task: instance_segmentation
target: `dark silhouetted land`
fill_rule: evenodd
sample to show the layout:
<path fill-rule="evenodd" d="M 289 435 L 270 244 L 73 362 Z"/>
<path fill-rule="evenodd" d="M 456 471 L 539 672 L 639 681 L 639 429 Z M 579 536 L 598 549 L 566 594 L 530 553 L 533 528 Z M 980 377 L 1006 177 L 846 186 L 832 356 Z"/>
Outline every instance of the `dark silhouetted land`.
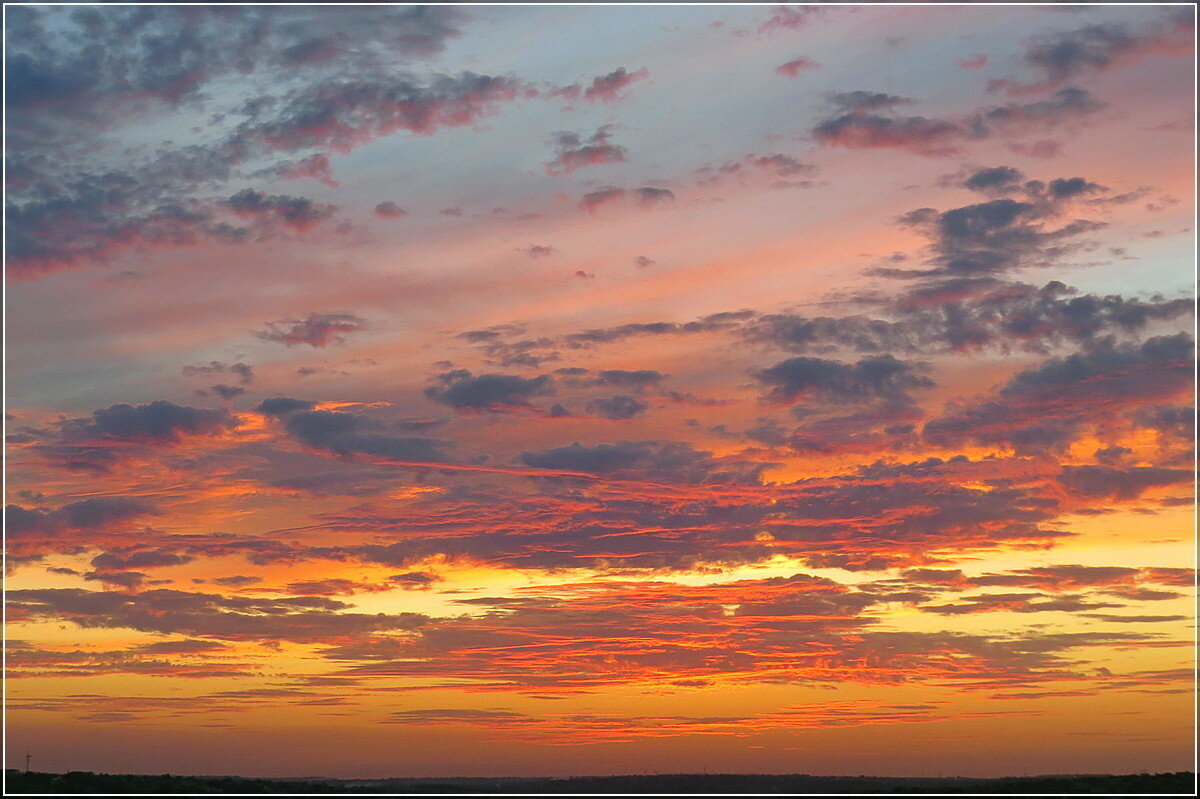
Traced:
<path fill-rule="evenodd" d="M 811 793 L 882 794 L 894 793 L 1099 794 L 1195 794 L 1195 775 L 1190 772 L 1124 775 L 1079 775 L 1002 778 L 998 779 L 944 778 L 827 777 L 802 775 L 683 774 L 556 778 L 454 778 L 440 779 L 401 778 L 377 780 L 306 779 L 302 780 L 103 774 L 88 772 L 48 773 L 8 771 L 6 792 L 11 794 L 140 793 L 345 793 L 352 794 L 499 793 L 525 794 L 588 793 L 802 794 Z"/>

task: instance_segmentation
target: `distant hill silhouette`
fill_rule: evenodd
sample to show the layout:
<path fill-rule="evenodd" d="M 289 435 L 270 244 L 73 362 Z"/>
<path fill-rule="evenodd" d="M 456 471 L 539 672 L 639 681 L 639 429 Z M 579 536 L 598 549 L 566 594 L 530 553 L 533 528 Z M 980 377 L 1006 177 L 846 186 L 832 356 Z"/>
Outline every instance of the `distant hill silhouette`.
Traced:
<path fill-rule="evenodd" d="M 753 793 L 871 793 L 1148 794 L 1188 794 L 1196 792 L 1195 774 L 1187 772 L 1151 774 L 1018 777 L 995 779 L 945 778 L 826 777 L 806 775 L 704 774 L 604 776 L 561 778 L 400 778 L 377 780 L 304 779 L 298 780 L 159 775 L 120 775 L 79 772 L 60 774 L 7 770 L 6 792 L 60 794 L 85 793 L 343 793 L 355 794 L 400 793 L 500 793 L 527 794 L 569 793 L 709 793 L 730 794 Z"/>

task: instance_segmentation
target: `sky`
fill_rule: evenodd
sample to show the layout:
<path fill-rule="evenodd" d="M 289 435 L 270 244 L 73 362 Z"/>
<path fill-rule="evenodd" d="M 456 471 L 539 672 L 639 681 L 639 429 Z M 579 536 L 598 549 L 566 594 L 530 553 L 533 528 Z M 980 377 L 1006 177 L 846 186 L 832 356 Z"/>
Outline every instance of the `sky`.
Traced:
<path fill-rule="evenodd" d="M 6 6 L 6 736 L 8 764 L 37 770 L 349 777 L 733 772 L 969 776 L 1180 771 L 1192 768 L 1194 595 L 1194 8 L 1190 6 Z"/>

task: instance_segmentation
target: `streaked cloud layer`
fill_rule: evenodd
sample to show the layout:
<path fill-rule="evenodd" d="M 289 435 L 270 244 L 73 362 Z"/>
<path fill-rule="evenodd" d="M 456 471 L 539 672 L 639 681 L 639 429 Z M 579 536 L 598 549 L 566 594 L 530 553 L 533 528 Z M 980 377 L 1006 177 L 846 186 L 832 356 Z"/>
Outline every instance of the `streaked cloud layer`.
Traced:
<path fill-rule="evenodd" d="M 1189 768 L 1192 730 L 1194 374 L 1192 130 L 1194 11 L 1181 6 L 436 7 L 8 7 L 8 738 L 46 769 L 350 776 L 726 771 L 892 774 L 1161 771 Z"/>

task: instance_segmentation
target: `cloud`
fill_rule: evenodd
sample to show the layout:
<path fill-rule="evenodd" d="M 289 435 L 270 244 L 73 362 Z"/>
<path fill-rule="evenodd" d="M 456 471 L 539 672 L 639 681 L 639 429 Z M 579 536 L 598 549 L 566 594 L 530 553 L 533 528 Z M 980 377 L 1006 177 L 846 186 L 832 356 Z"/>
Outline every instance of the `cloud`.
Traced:
<path fill-rule="evenodd" d="M 972 190 L 985 192 L 992 191 L 1004 191 L 1012 188 L 1023 178 L 1023 174 L 1017 169 L 1007 166 L 981 169 L 974 172 L 963 182 L 964 186 Z"/>
<path fill-rule="evenodd" d="M 694 449 L 689 443 L 666 441 L 624 441 L 586 446 L 578 442 L 565 446 L 539 451 L 527 451 L 520 455 L 521 461 L 529 466 L 551 470 L 607 475 L 616 474 L 644 474 L 660 479 L 688 482 L 737 480 L 744 481 L 752 478 L 761 468 L 742 463 L 723 463 L 707 452 Z"/>
<path fill-rule="evenodd" d="M 900 223 L 930 238 L 933 255 L 928 261 L 934 270 L 919 271 L 885 268 L 875 272 L 890 277 L 938 278 L 935 289 L 956 291 L 955 286 L 943 278 L 981 278 L 1021 268 L 1050 265 L 1080 246 L 1077 237 L 1106 227 L 1104 223 L 1073 217 L 1072 212 L 1082 200 L 1093 202 L 1107 192 L 1104 188 L 1081 177 L 1059 178 L 1046 182 L 1032 180 L 1018 183 L 1019 177 L 1005 167 L 981 170 L 968 177 L 964 185 L 979 192 L 991 195 L 992 199 L 940 212 L 931 208 L 916 209 L 901 217 Z"/>
<path fill-rule="evenodd" d="M 234 374 L 240 383 L 244 385 L 252 383 L 254 378 L 253 367 L 241 362 L 230 364 L 218 361 L 212 361 L 208 364 L 200 366 L 183 366 L 182 373 L 187 376 L 222 374 Z"/>
<path fill-rule="evenodd" d="M 1116 422 L 1119 412 L 1132 410 L 1183 394 L 1190 386 L 1194 348 L 1190 336 L 1182 334 L 1150 338 L 1140 345 L 1097 344 L 1093 349 L 1061 358 L 1051 358 L 1038 366 L 1017 373 L 990 399 L 951 409 L 925 424 L 922 434 L 931 442 L 946 445 L 965 442 L 1010 446 L 1019 454 L 1060 450 L 1074 440 L 1086 426 Z M 1075 476 L 1082 488 L 1103 482 L 1103 474 L 1084 471 Z"/>
<path fill-rule="evenodd" d="M 609 187 L 585 194 L 579 204 L 580 208 L 589 212 L 594 212 L 621 201 L 632 200 L 640 207 L 653 207 L 664 202 L 670 202 L 675 200 L 675 195 L 670 190 L 652 187 L 643 187 L 631 190 L 621 188 Z"/>
<path fill-rule="evenodd" d="M 258 412 L 275 417 L 283 417 L 295 411 L 308 411 L 314 409 L 314 403 L 307 401 L 285 397 L 276 397 L 263 400 L 256 408 Z"/>
<path fill-rule="evenodd" d="M 277 222 L 300 232 L 305 232 L 320 222 L 328 218 L 337 210 L 336 206 L 315 203 L 307 198 L 282 195 L 267 195 L 252 189 L 246 189 L 228 198 L 227 205 L 238 215 L 255 219 L 261 222 Z"/>
<path fill-rule="evenodd" d="M 595 77 L 585 89 L 577 83 L 553 91 L 551 95 L 573 100 L 581 98 L 589 102 L 612 103 L 624 99 L 623 90 L 633 83 L 648 78 L 649 72 L 645 67 L 629 73 L 623 66 L 611 72 Z"/>
<path fill-rule="evenodd" d="M 626 162 L 627 148 L 608 142 L 612 135 L 613 125 L 603 125 L 594 134 L 586 138 L 574 132 L 563 132 L 556 134 L 554 141 L 558 151 L 556 157 L 545 165 L 547 173 L 553 175 L 566 174 L 587 166 Z"/>
<path fill-rule="evenodd" d="M 305 178 L 313 179 L 331 188 L 337 188 L 341 185 L 333 177 L 332 166 L 328 156 L 322 153 L 319 153 L 299 159 L 284 161 L 272 167 L 255 174 L 252 176 L 273 175 L 289 180 Z"/>
<path fill-rule="evenodd" d="M 845 401 L 858 401 L 875 398 L 905 399 L 909 390 L 933 387 L 933 381 L 915 373 L 921 366 L 898 360 L 889 354 L 865 358 L 853 364 L 811 357 L 792 358 L 756 373 L 756 379 L 770 387 L 765 399 L 777 403 L 790 403 L 808 397 L 822 397 Z"/>
<path fill-rule="evenodd" d="M 430 463 L 446 462 L 448 457 L 444 451 L 452 445 L 448 442 L 422 437 L 393 435 L 387 432 L 387 426 L 361 415 L 335 411 L 293 410 L 285 416 L 284 428 L 303 444 L 314 449 L 327 451 L 340 456 L 371 456 L 409 462 Z"/>
<path fill-rule="evenodd" d="M 131 166 L 100 171 L 90 164 L 69 170 L 46 157 L 31 154 L 27 167 L 17 154 L 12 172 L 22 176 L 12 181 L 6 208 L 6 239 L 15 274 L 26 279 L 62 269 L 106 262 L 129 250 L 189 247 L 204 243 L 242 245 L 260 240 L 303 233 L 332 216 L 337 207 L 287 195 L 270 195 L 248 188 L 222 200 L 195 196 L 204 188 L 231 180 L 237 166 L 249 157 L 242 148 L 195 146 L 176 150 L 164 149 Z"/>
<path fill-rule="evenodd" d="M 265 6 L 232 10 L 159 8 L 25 9 L 10 20 L 19 38 L 7 52 L 9 155 L 6 237 L 11 275 L 24 278 L 106 262 L 130 250 L 187 247 L 206 242 L 238 244 L 306 229 L 330 209 L 307 199 L 257 193 L 216 202 L 213 190 L 239 177 L 311 177 L 333 185 L 328 157 L 321 153 L 263 165 L 278 142 L 266 134 L 289 132 L 288 123 L 305 130 L 302 110 L 320 101 L 299 88 L 281 97 L 240 98 L 225 91 L 229 76 L 253 74 L 258 83 L 284 78 L 329 89 L 328 72 L 354 64 L 361 75 L 377 71 L 374 67 L 432 55 L 457 33 L 461 12 L 451 8 L 297 9 Z M 209 112 L 213 124 L 245 118 L 239 127 L 211 142 L 97 153 L 94 133 L 153 121 L 178 109 Z M 413 86 L 409 96 L 421 100 L 428 123 L 458 124 L 464 116 L 448 106 L 488 102 L 488 87 L 471 79 Z M 318 53 L 317 43 L 346 50 L 336 65 L 299 55 Z M 286 114 L 280 118 L 266 116 L 274 108 Z M 360 121 L 370 131 L 378 131 L 365 118 Z M 256 167 L 246 176 L 241 170 L 252 163 Z M 107 166 L 97 170 L 96 157 Z"/>
<path fill-rule="evenodd" d="M 263 340 L 282 343 L 289 347 L 304 344 L 317 348 L 344 342 L 344 335 L 362 330 L 366 324 L 365 319 L 346 313 L 322 313 L 312 312 L 304 319 L 286 319 L 267 323 L 267 329 L 253 334 Z"/>
<path fill-rule="evenodd" d="M 456 76 L 434 75 L 425 82 L 411 75 L 400 74 L 355 80 L 333 80 L 309 85 L 285 95 L 274 110 L 241 123 L 235 132 L 235 141 L 244 146 L 255 146 L 271 151 L 292 151 L 318 147 L 347 152 L 366 142 L 402 130 L 419 135 L 429 135 L 441 128 L 471 125 L 496 112 L 501 104 L 537 95 L 538 91 L 517 79 L 464 72 Z"/>
<path fill-rule="evenodd" d="M 800 56 L 776 67 L 775 71 L 782 76 L 795 78 L 803 71 L 815 69 L 820 67 L 819 63 L 813 59 L 807 56 Z"/>
<path fill-rule="evenodd" d="M 517 339 L 515 337 L 524 335 L 526 328 L 519 325 L 503 325 L 483 330 L 472 330 L 459 334 L 459 338 L 464 339 L 470 343 L 482 346 L 487 357 L 504 367 L 515 366 L 539 368 L 543 361 L 558 360 L 558 353 L 549 348 L 554 344 L 551 339 L 545 337 Z M 505 340 L 506 335 L 514 340 Z"/>
<path fill-rule="evenodd" d="M 656 370 L 642 369 L 638 370 L 608 369 L 594 372 L 578 367 L 563 367 L 555 370 L 555 374 L 559 375 L 564 384 L 573 387 L 588 387 L 609 386 L 632 390 L 640 393 L 657 386 L 668 376 Z"/>
<path fill-rule="evenodd" d="M 972 135 L 960 124 L 952 121 L 913 116 L 907 117 L 883 116 L 877 112 L 889 112 L 897 106 L 914 102 L 909 99 L 887 94 L 854 91 L 829 95 L 827 99 L 841 110 L 840 114 L 818 123 L 811 131 L 818 144 L 851 149 L 884 148 L 903 148 L 925 155 L 945 155 L 958 151 L 960 142 Z"/>
<path fill-rule="evenodd" d="M 1117 22 L 1086 25 L 1075 30 L 1042 35 L 1033 39 L 1024 56 L 1026 63 L 1043 74 L 1043 80 L 1033 84 L 1021 84 L 1011 80 L 993 81 L 990 88 L 1007 90 L 1011 93 L 1024 93 L 1056 86 L 1093 72 L 1103 71 L 1121 65 L 1133 63 L 1150 55 L 1177 56 L 1191 56 L 1194 43 L 1194 19 L 1189 12 L 1180 9 L 1166 12 L 1165 18 L 1141 30 L 1133 30 L 1126 24 Z"/>
<path fill-rule="evenodd" d="M 857 114 L 894 108 L 901 105 L 913 104 L 914 100 L 896 95 L 862 90 L 835 92 L 826 95 L 826 99 L 836 107 L 847 113 Z"/>
<path fill-rule="evenodd" d="M 194 640 L 179 640 L 144 644 L 121 650 L 68 650 L 9 646 L 8 659 L 10 670 L 9 677 L 74 677 L 107 674 L 127 674 L 141 676 L 162 676 L 182 678 L 244 677 L 252 674 L 252 664 L 235 662 L 228 657 L 228 647 L 222 643 Z M 98 702 L 108 703 L 109 699 L 91 696 L 85 717 L 90 720 L 127 720 L 134 715 L 110 711 L 97 712 L 95 708 Z"/>
<path fill-rule="evenodd" d="M 611 581 L 552 586 L 508 596 L 465 600 L 488 609 L 482 616 L 461 616 L 422 626 L 411 639 L 376 636 L 360 642 L 327 647 L 325 657 L 345 663 L 347 676 L 434 679 L 461 688 L 463 677 L 473 680 L 473 690 L 562 695 L 641 683 L 651 674 L 658 683 L 687 688 L 727 681 L 796 684 L 862 682 L 864 661 L 872 664 L 868 679 L 877 685 L 903 682 L 1000 687 L 1041 684 L 1080 677 L 1068 654 L 1080 647 L 1158 642 L 1154 635 L 1134 633 L 1049 633 L 1033 631 L 993 635 L 871 630 L 875 619 L 863 612 L 886 597 L 806 575 L 690 586 L 656 581 Z M 694 718 L 575 716 L 562 720 L 573 729 L 598 730 L 603 739 L 709 730 L 745 730 L 780 725 L 831 726 L 929 720 L 937 705 L 883 705 L 841 701 L 778 710 L 762 720 L 757 716 Z M 505 710 L 444 710 L 436 708 L 397 716 L 402 723 L 466 723 L 493 726 L 515 735 L 529 723 L 528 717 Z M 621 669 L 601 667 L 616 660 Z"/>
<path fill-rule="evenodd" d="M 895 108 L 914 101 L 896 96 L 858 91 L 831 95 L 827 98 L 842 112 L 816 124 L 811 134 L 820 145 L 853 149 L 896 148 L 927 156 L 947 156 L 960 152 L 964 144 L 998 135 L 1046 130 L 1081 121 L 1105 107 L 1084 90 L 1077 88 L 1063 88 L 1046 99 L 1027 103 L 1015 103 L 987 108 L 961 119 L 895 115 Z"/>
<path fill-rule="evenodd" d="M 52 463 L 68 470 L 105 472 L 122 457 L 136 455 L 139 448 L 169 447 L 179 444 L 188 436 L 215 436 L 237 427 L 237 421 L 224 410 L 199 409 L 159 400 L 143 405 L 118 404 L 93 412 L 91 418 L 68 419 L 60 422 L 58 435 L 35 446 L 35 450 Z"/>
<path fill-rule="evenodd" d="M 9 106 L 23 111 L 35 108 L 42 113 L 101 115 L 122 102 L 150 99 L 173 106 L 196 98 L 207 85 L 233 72 L 268 70 L 279 53 L 279 66 L 289 69 L 321 64 L 337 51 L 337 43 L 352 36 L 358 40 L 358 58 L 372 50 L 367 44 L 379 44 L 404 57 L 426 57 L 441 52 L 447 40 L 460 35 L 456 25 L 463 15 L 456 9 L 438 7 L 338 10 L 320 14 L 293 8 L 241 8 L 227 12 L 214 9 L 155 8 L 151 11 L 120 7 L 82 10 L 24 9 L 13 21 L 20 34 L 10 52 Z"/>
<path fill-rule="evenodd" d="M 966 584 L 980 587 L 1013 586 L 1059 592 L 1109 586 L 1132 585 L 1150 576 L 1149 570 L 1118 566 L 1091 566 L 1075 564 L 1064 564 L 1051 566 L 1036 567 L 1005 573 L 988 573 L 965 580 Z"/>
<path fill-rule="evenodd" d="M 492 728 L 506 728 L 514 725 L 533 724 L 538 723 L 536 718 L 515 711 L 468 709 L 422 709 L 395 711 L 382 723 L 397 724 L 417 724 L 422 726 L 452 723 L 483 723 Z"/>
<path fill-rule="evenodd" d="M 62 269 L 106 261 L 121 251 L 136 247 L 182 247 L 205 241 L 240 243 L 248 239 L 253 231 L 216 220 L 212 209 L 196 201 L 146 197 L 142 187 L 134 187 L 137 177 L 114 175 L 86 175 L 65 186 L 53 197 L 22 200 L 16 191 L 6 207 L 6 244 L 13 276 L 31 278 Z"/>
<path fill-rule="evenodd" d="M 1189 470 L 1144 466 L 1123 469 L 1094 465 L 1068 465 L 1064 467 L 1059 480 L 1071 490 L 1084 496 L 1122 501 L 1136 498 L 1149 489 L 1192 482 L 1193 473 Z"/>
<path fill-rule="evenodd" d="M 861 396 L 856 402 L 863 403 L 846 414 L 843 407 L 830 408 L 815 404 L 795 406 L 793 413 L 804 423 L 782 436 L 776 445 L 785 444 L 795 450 L 803 452 L 867 454 L 890 450 L 916 449 L 919 441 L 916 431 L 917 425 L 926 418 L 924 413 L 906 394 L 897 394 L 866 404 Z M 770 426 L 745 433 L 750 439 L 779 436 L 777 429 Z"/>
<path fill-rule="evenodd" d="M 920 605 L 920 611 L 944 615 L 955 615 L 1002 611 L 1021 613 L 1054 612 L 1066 612 L 1075 613 L 1080 611 L 1122 607 L 1120 604 L 1108 602 L 1090 602 L 1074 597 L 1049 597 L 1044 594 L 986 594 L 963 598 L 958 602 L 939 605 Z"/>
<path fill-rule="evenodd" d="M 763 156 L 750 156 L 749 161 L 758 168 L 771 171 L 781 177 L 788 177 L 801 174 L 814 174 L 818 169 L 814 166 L 797 160 L 789 156 L 778 154 Z"/>
<path fill-rule="evenodd" d="M 216 585 L 235 588 L 244 588 L 262 582 L 263 578 L 255 576 L 243 575 L 232 575 L 232 576 L 213 578 L 208 581 Z"/>
<path fill-rule="evenodd" d="M 408 211 L 402 208 L 396 203 L 392 201 L 385 201 L 377 204 L 374 209 L 374 213 L 377 217 L 385 219 L 395 219 L 402 218 L 408 215 Z"/>
<path fill-rule="evenodd" d="M 133 546 L 109 549 L 92 558 L 91 564 L 98 577 L 107 578 L 114 573 L 137 569 L 159 568 L 182 565 L 193 561 L 194 557 L 165 549 L 148 548 L 143 546 Z"/>
<path fill-rule="evenodd" d="M 31 508 L 10 504 L 5 507 L 5 528 L 8 535 L 15 539 L 41 539 L 81 533 L 119 529 L 127 527 L 130 523 L 159 513 L 156 507 L 143 500 L 125 497 L 93 497 L 67 504 L 53 511 Z"/>
<path fill-rule="evenodd" d="M 997 132 L 1008 132 L 1023 133 L 1031 131 L 1047 130 L 1080 121 L 1105 108 L 1107 104 L 1094 98 L 1088 91 L 1079 88 L 1069 87 L 1057 91 L 1045 99 L 1027 103 L 1012 103 L 987 109 L 976 113 L 970 121 L 972 127 L 977 133 L 987 136 Z"/>
<path fill-rule="evenodd" d="M 499 412 L 519 408 L 529 408 L 531 398 L 555 394 L 551 376 L 543 375 L 534 378 L 524 378 L 512 375 L 488 374 L 474 375 L 468 370 L 459 369 L 438 375 L 436 384 L 425 389 L 425 395 L 432 400 L 459 410 L 473 410 Z"/>
<path fill-rule="evenodd" d="M 9 592 L 10 614 L 28 620 L 48 619 L 69 621 L 83 628 L 123 628 L 162 634 L 180 634 L 230 640 L 257 640 L 310 642 L 371 631 L 412 629 L 425 621 L 426 617 L 412 613 L 390 614 L 366 614 L 341 611 L 348 607 L 346 603 L 322 597 L 290 597 L 263 599 L 161 589 L 147 590 L 135 595 L 109 591 L 95 592 L 78 589 L 30 589 Z"/>
<path fill-rule="evenodd" d="M 543 360 L 558 360 L 563 350 L 587 349 L 643 338 L 720 334 L 755 345 L 764 345 L 795 353 L 825 353 L 842 349 L 874 355 L 885 353 L 974 352 L 988 349 L 1003 353 L 1020 350 L 1045 354 L 1058 346 L 1087 344 L 1109 337 L 1121 339 L 1136 335 L 1152 325 L 1192 314 L 1191 299 L 1155 296 L 1148 299 L 1110 295 L 1081 294 L 1057 280 L 1038 285 L 1003 281 L 990 276 L 980 279 L 955 278 L 936 268 L 909 272 L 926 276 L 910 291 L 857 300 L 856 306 L 869 308 L 879 316 L 852 313 L 842 316 L 808 316 L 794 312 L 760 313 L 748 310 L 711 314 L 689 322 L 638 322 L 574 332 L 557 337 L 528 337 L 525 328 L 499 328 L 463 334 L 504 363 L 538 367 Z M 566 381 L 585 386 L 593 378 L 561 373 Z M 927 219 L 936 219 L 932 210 Z"/>
<path fill-rule="evenodd" d="M 247 389 L 242 386 L 230 386 L 223 384 L 215 384 L 208 390 L 223 400 L 228 401 L 236 397 L 247 393 Z M 207 393 L 199 389 L 197 393 L 203 396 Z"/>
<path fill-rule="evenodd" d="M 588 412 L 600 417 L 612 420 L 626 420 L 645 413 L 649 406 L 644 402 L 634 397 L 626 395 L 618 395 L 613 397 L 592 399 L 585 405 Z"/>
<path fill-rule="evenodd" d="M 771 33 L 784 30 L 798 30 L 813 21 L 824 9 L 811 6 L 802 6 L 798 7 L 782 5 L 776 7 L 772 10 L 769 18 L 761 24 L 758 30 L 759 33 Z"/>
<path fill-rule="evenodd" d="M 535 259 L 550 257 L 554 255 L 558 252 L 553 246 L 545 245 L 531 245 L 523 250 L 530 258 Z"/>

